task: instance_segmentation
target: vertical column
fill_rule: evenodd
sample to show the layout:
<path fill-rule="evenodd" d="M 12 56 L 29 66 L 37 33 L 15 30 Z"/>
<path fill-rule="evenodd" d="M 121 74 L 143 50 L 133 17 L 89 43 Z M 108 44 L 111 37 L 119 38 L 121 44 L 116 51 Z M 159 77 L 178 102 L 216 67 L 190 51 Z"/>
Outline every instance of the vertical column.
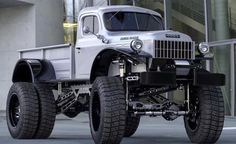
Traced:
<path fill-rule="evenodd" d="M 215 20 L 216 36 L 216 40 L 221 40 L 228 39 L 229 37 L 229 26 L 228 21 L 229 23 L 228 16 L 228 0 L 215 0 Z"/>
<path fill-rule="evenodd" d="M 215 71 L 222 73 L 224 73 L 226 76 L 226 85 L 222 88 L 225 102 L 225 110 L 227 115 L 232 114 L 232 103 L 230 102 L 232 97 L 234 97 L 234 96 L 232 92 L 231 85 L 232 81 L 231 76 L 231 67 L 230 63 L 232 63 L 231 59 L 230 48 L 229 46 L 221 46 L 216 48 L 215 51 L 215 60 L 214 68 L 215 66 Z M 215 17 L 215 40 L 224 40 L 229 38 L 230 36 L 229 32 L 228 9 L 228 0 L 214 0 L 214 5 L 215 11 L 214 9 Z"/>
<path fill-rule="evenodd" d="M 213 30 L 214 32 L 213 28 L 212 23 L 214 21 L 212 21 L 211 2 L 210 0 L 204 0 L 204 15 L 205 21 L 204 19 L 205 23 L 205 42 L 208 42 L 213 41 Z M 213 62 L 211 60 L 207 60 L 206 63 L 206 70 L 211 71 L 213 68 Z"/>
<path fill-rule="evenodd" d="M 171 11 L 172 11 L 171 0 L 163 0 L 164 4 L 164 16 L 165 30 L 171 29 L 172 24 L 171 20 L 172 22 L 172 18 Z M 166 94 L 166 98 L 171 99 L 169 100 L 173 100 L 174 96 L 174 93 L 173 92 L 169 92 L 167 93 Z"/>
<path fill-rule="evenodd" d="M 230 55 L 231 59 L 230 61 L 231 69 L 230 74 L 231 80 L 229 81 L 231 81 L 230 85 L 231 83 L 230 87 L 231 91 L 231 116 L 234 116 L 235 114 L 235 47 L 234 49 L 235 45 L 236 44 L 231 44 L 231 46 L 230 50 L 231 56 Z"/>
<path fill-rule="evenodd" d="M 171 20 L 172 22 L 171 9 L 171 0 L 164 0 L 164 14 L 165 24 L 165 28 L 166 30 L 171 29 L 172 24 Z"/>

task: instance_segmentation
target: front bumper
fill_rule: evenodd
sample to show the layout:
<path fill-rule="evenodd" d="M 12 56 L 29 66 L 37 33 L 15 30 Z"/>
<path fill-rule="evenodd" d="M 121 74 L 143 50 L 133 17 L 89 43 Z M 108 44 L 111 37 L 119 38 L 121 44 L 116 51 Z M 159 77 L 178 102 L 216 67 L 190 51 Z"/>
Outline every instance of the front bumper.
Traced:
<path fill-rule="evenodd" d="M 140 84 L 146 86 L 176 86 L 176 84 L 180 83 L 187 82 L 195 86 L 221 86 L 225 85 L 225 76 L 224 74 L 214 73 L 210 73 L 204 70 L 200 70 L 192 69 L 189 74 L 183 77 L 179 77 L 176 75 L 176 71 L 164 72 L 141 72 L 140 75 Z"/>

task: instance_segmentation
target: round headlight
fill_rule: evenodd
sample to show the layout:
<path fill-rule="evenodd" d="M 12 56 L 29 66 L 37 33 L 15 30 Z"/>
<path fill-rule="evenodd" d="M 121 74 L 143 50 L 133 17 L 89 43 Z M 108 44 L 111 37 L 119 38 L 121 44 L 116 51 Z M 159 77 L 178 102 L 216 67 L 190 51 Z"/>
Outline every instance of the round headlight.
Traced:
<path fill-rule="evenodd" d="M 132 50 L 138 53 L 142 51 L 141 50 L 143 46 L 143 42 L 139 39 L 134 39 L 136 40 L 132 40 L 130 46 Z"/>
<path fill-rule="evenodd" d="M 200 43 L 199 46 L 199 48 L 198 48 L 201 54 L 205 54 L 204 55 L 208 53 L 209 51 L 209 46 L 206 44 Z"/>

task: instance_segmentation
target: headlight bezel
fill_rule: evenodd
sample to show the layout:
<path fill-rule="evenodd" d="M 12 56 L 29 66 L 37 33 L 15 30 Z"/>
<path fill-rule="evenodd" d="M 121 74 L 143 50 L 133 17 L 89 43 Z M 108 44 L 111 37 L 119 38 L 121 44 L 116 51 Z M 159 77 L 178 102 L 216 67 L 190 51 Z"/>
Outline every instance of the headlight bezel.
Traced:
<path fill-rule="evenodd" d="M 208 45 L 209 44 L 201 43 L 198 45 L 198 51 L 203 55 L 205 55 L 209 53 L 210 51 L 210 49 Z"/>
<path fill-rule="evenodd" d="M 139 39 L 135 39 L 131 41 L 130 46 L 130 47 L 134 52 L 139 53 L 140 53 L 143 47 L 143 41 Z"/>

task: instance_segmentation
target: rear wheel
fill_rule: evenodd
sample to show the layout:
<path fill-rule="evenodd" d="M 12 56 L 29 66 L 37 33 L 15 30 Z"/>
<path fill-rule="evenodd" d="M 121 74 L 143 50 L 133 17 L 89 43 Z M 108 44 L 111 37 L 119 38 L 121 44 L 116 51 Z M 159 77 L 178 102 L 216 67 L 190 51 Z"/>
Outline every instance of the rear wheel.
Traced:
<path fill-rule="evenodd" d="M 95 143 L 98 144 L 119 144 L 121 141 L 124 135 L 125 128 L 126 112 L 126 107 L 124 90 L 121 82 L 119 78 L 111 77 L 98 77 L 95 81 L 93 85 L 90 100 L 90 106 L 89 110 L 90 124 L 91 133 Z"/>
<path fill-rule="evenodd" d="M 21 82 L 17 82 L 12 85 L 8 94 L 6 112 L 6 117 L 8 128 L 12 137 L 14 138 L 21 139 L 30 139 L 34 137 L 36 131 L 38 126 L 39 114 L 39 106 L 37 94 L 34 88 L 33 84 L 29 83 Z"/>
<path fill-rule="evenodd" d="M 39 117 L 38 128 L 35 134 L 34 138 L 39 139 L 45 139 L 49 137 L 53 129 L 55 121 L 56 115 L 56 106 L 54 96 L 52 90 L 50 86 L 46 84 L 41 84 L 37 83 L 39 84 L 35 84 L 35 87 L 38 95 L 39 103 Z"/>
<path fill-rule="evenodd" d="M 209 87 L 192 87 L 190 95 L 190 114 L 184 117 L 185 127 L 188 135 L 192 143 L 215 143 L 218 139 L 219 138 L 223 128 L 224 122 L 224 105 L 222 93 L 220 89 L 221 88 Z"/>

